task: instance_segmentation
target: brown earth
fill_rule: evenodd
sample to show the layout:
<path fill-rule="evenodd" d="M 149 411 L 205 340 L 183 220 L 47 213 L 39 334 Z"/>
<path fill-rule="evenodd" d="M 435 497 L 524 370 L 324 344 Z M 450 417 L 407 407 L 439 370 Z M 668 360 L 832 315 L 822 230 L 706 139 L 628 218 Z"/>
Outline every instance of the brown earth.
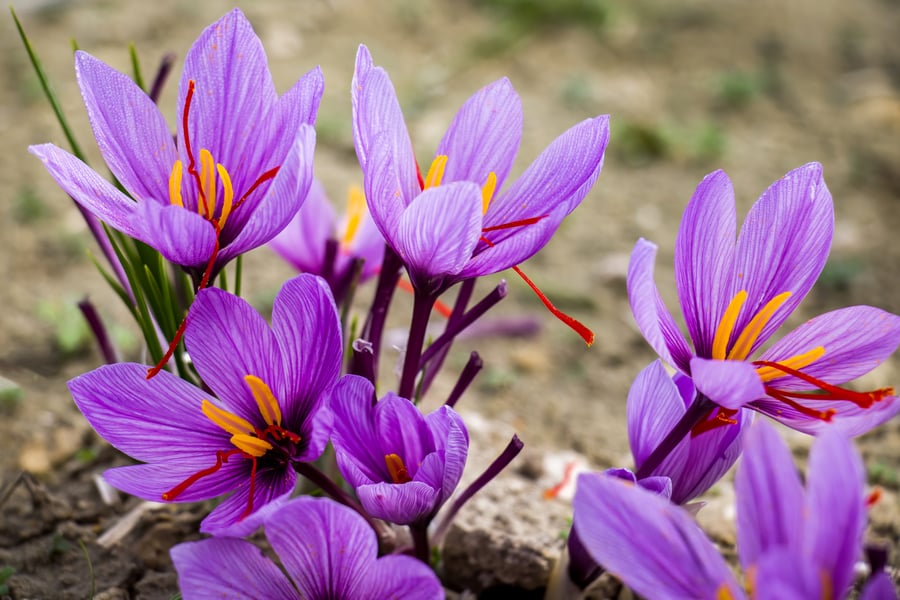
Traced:
<path fill-rule="evenodd" d="M 362 3 L 345 0 L 248 3 L 244 9 L 265 44 L 279 90 L 285 90 L 301 74 L 319 63 L 326 76 L 326 95 L 319 115 L 317 173 L 335 197 L 361 178 L 352 148 L 348 93 L 356 46 L 363 41 L 394 79 L 422 162 L 429 156 L 459 104 L 476 89 L 506 74 L 523 97 L 526 129 L 516 171 L 521 171 L 554 137 L 583 117 L 612 113 L 612 136 L 604 171 L 594 191 L 546 249 L 523 267 L 560 306 L 596 328 L 598 342 L 588 351 L 576 336 L 545 314 L 523 283 L 510 275 L 511 295 L 494 313 L 501 316 L 536 314 L 544 326 L 540 335 L 525 340 L 481 339 L 459 343 L 447 371 L 460 368 L 469 350 L 478 348 L 487 365 L 462 407 L 512 425 L 527 443 L 525 461 L 537 462 L 548 449 L 575 449 L 598 467 L 628 464 L 623 402 L 633 376 L 654 357 L 632 324 L 623 277 L 632 245 L 641 235 L 661 245 L 657 279 L 671 307 L 675 305 L 670 263 L 679 214 L 704 173 L 723 167 L 734 180 L 740 214 L 774 178 L 813 159 L 822 162 L 836 206 L 836 237 L 826 272 L 791 323 L 840 306 L 868 303 L 900 314 L 899 247 L 895 242 L 900 220 L 900 37 L 900 4 L 896 0 L 719 2 L 696 0 L 681 3 L 507 0 L 476 3 L 396 0 Z M 91 433 L 68 397 L 64 381 L 100 363 L 72 305 L 87 294 L 112 324 L 130 358 L 137 359 L 137 338 L 125 312 L 86 257 L 93 244 L 76 210 L 26 149 L 28 143 L 66 143 L 45 102 L 9 19 L 0 19 L 0 128 L 4 133 L 0 180 L 5 198 L 0 208 L 0 417 L 2 483 L 10 485 L 26 470 L 8 497 L 0 497 L 0 566 L 16 569 L 0 594 L 18 598 L 103 598 L 169 598 L 177 591 L 167 548 L 195 535 L 204 507 L 167 507 L 146 512 L 121 544 L 105 551 L 96 537 L 139 503 L 131 498 L 104 505 L 92 478 L 106 467 L 125 462 Z M 184 53 L 201 29 L 232 7 L 229 3 L 164 0 L 134 3 L 87 1 L 19 3 L 17 8 L 82 144 L 100 165 L 74 79 L 69 40 L 127 72 L 127 42 L 135 42 L 148 77 L 164 52 Z M 873 537 L 893 545 L 892 565 L 900 565 L 900 422 L 895 420 L 859 441 L 872 482 L 885 490 L 873 512 Z M 262 249 L 248 257 L 245 284 L 250 300 L 264 306 L 291 271 L 271 253 Z M 900 383 L 900 359 L 895 357 L 858 383 L 868 388 Z M 160 103 L 172 123 L 175 85 L 169 85 Z M 796 449 L 808 447 L 807 439 L 790 436 Z M 451 384 L 449 377 L 435 388 L 435 399 Z M 399 328 L 406 307 L 393 311 Z"/>

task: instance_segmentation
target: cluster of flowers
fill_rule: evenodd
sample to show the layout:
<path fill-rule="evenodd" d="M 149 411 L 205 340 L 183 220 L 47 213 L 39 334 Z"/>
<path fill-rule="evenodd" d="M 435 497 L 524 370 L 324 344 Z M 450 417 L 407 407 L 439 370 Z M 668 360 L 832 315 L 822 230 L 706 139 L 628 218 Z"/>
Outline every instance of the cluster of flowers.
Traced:
<path fill-rule="evenodd" d="M 184 598 L 440 598 L 444 590 L 429 564 L 432 549 L 462 504 L 506 466 L 522 447 L 517 438 L 470 487 L 456 494 L 466 461 L 470 437 L 454 405 L 481 367 L 474 352 L 445 405 L 424 416 L 418 406 L 457 335 L 506 295 L 504 283 L 470 307 L 476 278 L 514 268 L 552 312 L 591 344 L 593 332 L 555 307 L 517 266 L 540 250 L 591 189 L 600 172 L 609 135 L 607 115 L 585 120 L 558 137 L 518 179 L 503 189 L 521 140 L 522 114 L 519 98 L 506 78 L 477 91 L 459 110 L 422 175 L 390 78 L 360 46 L 352 87 L 354 143 L 364 177 L 364 190 L 351 190 L 348 213 L 340 224 L 313 173 L 314 123 L 323 88 L 322 73 L 313 69 L 281 97 L 276 94 L 260 41 L 237 9 L 210 26 L 188 52 L 179 88 L 177 134 L 173 137 L 154 101 L 134 80 L 82 51 L 75 56 L 78 80 L 101 153 L 121 187 L 116 187 L 70 153 L 50 144 L 31 147 L 62 188 L 92 217 L 114 229 L 102 243 L 115 275 L 108 276 L 143 327 L 157 366 L 112 363 L 69 382 L 76 404 L 101 437 L 143 464 L 107 470 L 105 478 L 120 490 L 154 501 L 191 502 L 229 495 L 200 524 L 209 539 L 175 546 L 171 551 Z M 652 277 L 656 246 L 642 239 L 635 247 L 628 273 L 628 293 L 638 326 L 674 376 L 657 360 L 638 376 L 628 397 L 628 431 L 636 467 L 579 477 L 569 548 L 571 581 L 583 589 L 608 570 L 647 598 L 739 598 L 745 593 L 686 510 L 681 507 L 711 487 L 748 450 L 737 476 L 739 549 L 750 597 L 842 598 L 849 589 L 866 519 L 862 466 L 848 439 L 893 418 L 900 406 L 891 388 L 859 393 L 839 386 L 883 362 L 900 344 L 900 318 L 872 307 L 850 307 L 814 318 L 751 359 L 797 307 L 824 267 L 832 237 L 833 205 L 819 165 L 809 163 L 774 183 L 754 205 L 737 238 L 733 189 L 722 171 L 706 177 L 687 206 L 677 240 L 675 274 L 690 345 L 662 301 Z M 275 300 L 270 324 L 238 295 L 225 290 L 226 267 L 243 253 L 267 243 L 304 273 L 285 283 Z M 397 392 L 375 393 L 387 307 L 405 269 L 415 297 Z M 818 435 L 804 492 L 785 445 L 768 425 L 751 425 L 753 409 L 800 431 Z M 377 277 L 370 313 L 360 331 L 348 333 L 345 316 L 358 283 Z M 426 346 L 426 326 L 443 293 L 459 288 L 442 334 Z M 155 279 L 149 255 L 181 268 L 189 285 Z M 263 526 L 282 569 L 243 538 Z M 870 599 L 894 594 L 887 575 L 875 572 L 865 592 Z M 293 497 L 299 473 L 331 498 Z M 330 441 L 342 482 L 320 467 Z M 408 526 L 407 538 L 390 525 Z"/>

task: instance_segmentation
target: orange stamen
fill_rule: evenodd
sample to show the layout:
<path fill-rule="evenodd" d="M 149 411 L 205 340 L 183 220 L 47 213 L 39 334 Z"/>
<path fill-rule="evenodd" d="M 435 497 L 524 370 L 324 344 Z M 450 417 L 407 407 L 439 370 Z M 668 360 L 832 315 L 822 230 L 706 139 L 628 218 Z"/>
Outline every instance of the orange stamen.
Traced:
<path fill-rule="evenodd" d="M 882 496 L 882 489 L 879 487 L 875 487 L 866 499 L 865 501 L 865 505 L 867 508 L 871 508 L 881 500 Z"/>
<path fill-rule="evenodd" d="M 578 463 L 574 459 L 566 464 L 562 478 L 560 482 L 543 492 L 543 498 L 546 500 L 550 500 L 556 498 L 559 494 L 571 481 Z"/>
<path fill-rule="evenodd" d="M 696 437 L 704 433 L 723 426 L 732 425 L 737 425 L 737 420 L 733 418 L 739 410 L 720 408 L 713 418 L 707 418 L 691 429 L 691 437 Z"/>
<path fill-rule="evenodd" d="M 171 501 L 175 499 L 198 480 L 215 473 L 226 463 L 231 456 L 242 454 L 239 449 L 224 451 L 216 451 L 216 464 L 208 468 L 202 470 L 195 473 L 173 488 L 162 494 L 162 499 L 166 501 Z"/>
<path fill-rule="evenodd" d="M 393 483 L 398 484 L 406 483 L 412 481 L 407 469 L 402 459 L 399 455 L 393 453 L 385 455 L 385 462 Z"/>

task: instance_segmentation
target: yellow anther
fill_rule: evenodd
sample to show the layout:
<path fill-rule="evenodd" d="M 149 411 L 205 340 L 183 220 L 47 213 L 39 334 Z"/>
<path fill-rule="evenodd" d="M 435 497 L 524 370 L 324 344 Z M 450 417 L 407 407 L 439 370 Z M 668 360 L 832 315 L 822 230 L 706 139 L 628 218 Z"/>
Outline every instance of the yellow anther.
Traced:
<path fill-rule="evenodd" d="M 210 152 L 205 149 L 200 149 L 200 156 L 201 170 L 200 179 L 201 193 L 198 199 L 198 212 L 203 215 L 208 219 L 212 218 L 214 214 L 216 195 L 215 168 L 215 162 Z"/>
<path fill-rule="evenodd" d="M 482 188 L 483 214 L 487 212 L 491 201 L 495 192 L 497 184 L 497 177 L 495 172 L 491 171 L 488 175 L 487 179 Z"/>
<path fill-rule="evenodd" d="M 278 402 L 268 385 L 261 379 L 253 375 L 246 375 L 244 379 L 250 387 L 264 421 L 271 426 L 280 426 L 282 416 Z"/>
<path fill-rule="evenodd" d="M 728 343 L 743 305 L 746 301 L 748 295 L 745 290 L 741 290 L 733 298 L 727 308 L 715 332 L 712 349 L 712 358 L 716 360 L 724 360 L 726 357 Z"/>
<path fill-rule="evenodd" d="M 183 165 L 180 160 L 176 160 L 172 169 L 169 180 L 169 189 L 170 203 L 183 207 L 183 202 L 181 190 L 181 186 L 183 170 Z"/>
<path fill-rule="evenodd" d="M 763 329 L 777 311 L 792 294 L 791 292 L 783 292 L 767 302 L 744 329 L 728 354 L 727 358 L 731 360 L 745 360 L 750 353 L 753 345 L 757 340 Z"/>
<path fill-rule="evenodd" d="M 819 346 L 807 352 L 793 356 L 787 359 L 778 361 L 777 363 L 794 370 L 799 370 L 811 364 L 823 356 L 826 351 L 824 347 Z M 756 369 L 756 372 L 762 382 L 767 382 L 782 377 L 787 376 L 785 372 L 773 367 L 764 366 Z"/>
<path fill-rule="evenodd" d="M 215 405 L 207 400 L 203 400 L 201 407 L 202 411 L 207 418 L 227 432 L 236 435 L 249 435 L 255 431 L 253 426 L 246 420 Z"/>
<path fill-rule="evenodd" d="M 348 192 L 347 219 L 346 227 L 342 239 L 342 244 L 346 246 L 353 242 L 363 218 L 366 213 L 367 208 L 365 196 L 363 191 L 358 185 L 350 185 Z"/>
<path fill-rule="evenodd" d="M 715 596 L 716 600 L 735 600 L 734 596 L 725 582 L 717 588 Z"/>
<path fill-rule="evenodd" d="M 447 155 L 437 155 L 431 165 L 427 173 L 424 183 L 424 189 L 427 189 L 439 186 L 442 181 L 448 158 Z"/>
<path fill-rule="evenodd" d="M 243 434 L 236 434 L 231 437 L 231 443 L 243 452 L 257 458 L 262 456 L 274 447 L 267 441 L 251 435 Z"/>
<path fill-rule="evenodd" d="M 223 186 L 223 200 L 221 213 L 218 219 L 219 228 L 223 227 L 227 218 L 230 214 L 233 207 L 233 203 L 234 195 L 232 183 L 228 172 L 223 165 L 217 163 L 217 171 Z"/>
<path fill-rule="evenodd" d="M 399 455 L 393 453 L 385 455 L 385 462 L 393 483 L 399 484 L 408 482 L 412 480 L 402 459 Z"/>

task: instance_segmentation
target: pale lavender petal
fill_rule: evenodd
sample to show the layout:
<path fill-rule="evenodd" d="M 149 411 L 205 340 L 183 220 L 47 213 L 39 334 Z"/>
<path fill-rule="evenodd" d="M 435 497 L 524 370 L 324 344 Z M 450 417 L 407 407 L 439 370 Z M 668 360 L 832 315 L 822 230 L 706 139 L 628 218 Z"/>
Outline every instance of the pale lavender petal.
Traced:
<path fill-rule="evenodd" d="M 304 203 L 289 223 L 268 245 L 299 272 L 307 272 L 321 275 L 323 271 L 325 247 L 327 240 L 334 235 L 336 218 L 334 210 L 320 182 L 314 178 L 309 193 Z"/>
<path fill-rule="evenodd" d="M 574 525 L 585 548 L 597 562 L 640 595 L 651 598 L 715 598 L 720 591 L 728 590 L 734 599 L 744 597 L 725 561 L 688 513 L 660 496 L 619 479 L 599 474 L 582 474 L 578 479 L 574 502 Z"/>
<path fill-rule="evenodd" d="M 268 139 L 274 140 L 274 144 L 257 143 L 258 151 L 263 156 L 271 156 L 274 160 L 279 161 L 287 154 L 294 139 L 294 132 L 298 131 L 302 125 L 314 125 L 324 89 L 324 78 L 320 67 L 315 67 L 299 79 L 294 86 L 278 99 L 275 108 L 274 113 L 267 124 L 270 132 Z"/>
<path fill-rule="evenodd" d="M 864 586 L 858 600 L 898 600 L 898 591 L 887 572 L 883 571 L 873 574 Z"/>
<path fill-rule="evenodd" d="M 418 523 L 423 519 L 431 515 L 434 510 L 439 504 L 441 496 L 441 488 L 419 481 L 411 481 L 403 484 L 398 484 L 383 482 L 358 487 L 356 491 L 362 505 L 370 515 L 399 525 L 408 525 Z"/>
<path fill-rule="evenodd" d="M 272 327 L 281 351 L 282 365 L 279 373 L 277 386 L 282 396 L 282 410 L 286 425 L 297 425 L 305 421 L 319 402 L 321 396 L 329 391 L 337 381 L 342 361 L 341 330 L 336 306 L 327 283 L 317 275 L 301 274 L 285 283 L 275 298 L 272 316 Z"/>
<path fill-rule="evenodd" d="M 427 455 L 436 449 L 432 434 L 421 412 L 411 401 L 396 395 L 391 391 L 375 405 L 375 425 L 378 433 L 377 442 L 381 446 L 382 455 L 397 454 L 406 464 L 410 476 L 415 476 L 416 470 Z"/>
<path fill-rule="evenodd" d="M 735 489 L 738 500 L 737 511 L 738 552 L 741 564 L 745 572 L 757 564 L 766 553 L 777 547 L 785 547 L 798 554 L 802 549 L 801 533 L 803 524 L 804 492 L 789 449 L 773 427 L 763 421 L 757 421 L 746 434 L 744 441 L 744 456 L 735 478 Z"/>
<path fill-rule="evenodd" d="M 459 181 L 469 181 L 482 185 L 487 181 L 490 171 L 496 174 L 498 191 L 509 173 L 518 149 L 522 132 L 522 111 L 521 102 L 508 78 L 503 78 L 480 89 L 465 102 L 454 118 L 437 148 L 436 155 L 444 155 L 448 157 L 443 179 L 444 183 Z"/>
<path fill-rule="evenodd" d="M 715 171 L 704 178 L 697 188 L 683 215 L 675 249 L 675 276 L 679 299 L 697 356 L 710 358 L 716 329 L 731 299 L 728 295 L 734 269 L 734 260 L 736 225 L 736 214 L 733 188 L 730 180 L 723 171 Z"/>
<path fill-rule="evenodd" d="M 198 293 L 188 315 L 185 342 L 195 368 L 202 379 L 216 394 L 226 409 L 253 423 L 262 423 L 260 412 L 251 390 L 245 379 L 246 375 L 253 375 L 261 379 L 274 390 L 281 378 L 281 356 L 275 336 L 263 318 L 244 300 L 217 288 L 207 288 Z"/>
<path fill-rule="evenodd" d="M 627 288 L 632 312 L 639 329 L 650 345 L 664 361 L 686 373 L 690 373 L 690 360 L 693 354 L 677 324 L 660 296 L 653 274 L 657 245 L 641 238 L 636 244 L 631 256 L 627 277 Z"/>
<path fill-rule="evenodd" d="M 148 244 L 151 240 L 143 239 L 144 230 L 136 225 L 133 218 L 137 208 L 137 203 L 127 197 L 78 158 L 53 144 L 29 145 L 29 151 L 40 159 L 50 174 L 63 190 L 90 213 L 114 229 L 132 237 L 138 238 Z"/>
<path fill-rule="evenodd" d="M 145 464 L 108 469 L 104 473 L 104 477 L 110 485 L 125 492 L 144 499 L 156 502 L 164 502 L 163 494 L 172 490 L 200 471 L 215 466 L 218 460 L 214 452 L 191 461 L 177 461 L 173 460 L 157 464 Z M 250 462 L 236 456 L 230 458 L 219 470 L 198 480 L 176 496 L 170 502 L 194 502 L 217 497 L 230 492 L 249 481 Z M 227 450 L 227 446 L 220 449 Z"/>
<path fill-rule="evenodd" d="M 412 198 L 404 198 L 404 186 L 394 166 L 395 152 L 388 133 L 383 132 L 373 137 L 370 147 L 371 152 L 364 173 L 364 188 L 368 208 L 376 226 L 388 245 L 396 247 L 397 230 L 401 215 Z M 411 146 L 408 151 L 409 159 L 413 159 Z"/>
<path fill-rule="evenodd" d="M 850 437 L 861 435 L 888 421 L 900 413 L 900 399 L 895 395 L 885 396 L 868 408 L 863 408 L 847 400 L 827 401 L 816 400 L 813 396 L 810 400 L 795 400 L 798 404 L 812 411 L 822 412 L 833 411 L 830 421 L 813 417 L 774 398 L 767 398 L 755 401 L 748 406 L 795 430 L 812 435 L 817 435 L 829 429 L 835 429 Z"/>
<path fill-rule="evenodd" d="M 76 74 L 97 144 L 105 161 L 115 176 L 135 199 L 169 203 L 168 176 L 177 158 L 172 134 L 156 104 L 135 83 L 130 77 L 114 69 L 87 53 L 78 50 L 75 56 Z"/>
<path fill-rule="evenodd" d="M 301 207 L 308 193 L 313 177 L 313 154 L 315 147 L 315 131 L 311 126 L 303 124 L 300 128 L 271 185 L 264 193 L 254 192 L 226 223 L 221 238 L 222 244 L 227 244 L 220 252 L 218 261 L 221 265 L 238 255 L 268 242 L 282 230 Z"/>
<path fill-rule="evenodd" d="M 467 458 L 469 439 L 469 435 L 461 416 L 450 407 L 444 405 L 425 417 L 426 422 L 432 433 L 436 448 L 444 453 L 442 469 L 441 485 L 442 489 L 442 502 L 449 498 L 457 487 L 463 473 Z"/>
<path fill-rule="evenodd" d="M 364 520 L 352 510 L 329 499 L 300 497 L 287 504 L 268 519 L 265 526 L 267 538 L 303 597 L 312 600 L 335 598 L 363 598 L 367 596 L 367 574 L 377 556 L 377 542 L 374 533 Z"/>
<path fill-rule="evenodd" d="M 772 549 L 761 557 L 754 574 L 753 600 L 802 600 L 836 598 L 844 598 L 842 594 L 834 595 L 830 589 L 823 586 L 822 574 L 815 565 L 799 556 L 794 549 L 781 547 Z"/>
<path fill-rule="evenodd" d="M 230 435 L 206 418 L 200 409 L 202 401 L 211 398 L 198 388 L 164 370 L 148 381 L 146 366 L 133 363 L 119 363 L 104 366 L 70 380 L 68 385 L 75 403 L 98 434 L 119 450 L 138 460 L 145 462 L 164 462 L 172 460 L 203 460 L 208 456 L 214 460 L 216 450 L 228 449 Z"/>
<path fill-rule="evenodd" d="M 216 235 L 213 225 L 197 213 L 176 205 L 165 205 L 150 201 L 144 201 L 137 204 L 132 219 L 138 233 L 135 237 L 145 242 L 160 252 L 168 261 L 181 266 L 205 269 L 214 252 Z"/>
<path fill-rule="evenodd" d="M 491 202 L 484 216 L 484 227 L 495 226 L 523 219 L 549 214 L 559 206 L 567 215 L 580 203 L 598 177 L 602 167 L 604 153 L 609 137 L 609 117 L 605 115 L 582 121 L 555 139 L 512 185 Z"/>
<path fill-rule="evenodd" d="M 229 170 L 235 190 L 246 190 L 260 174 L 238 166 L 245 164 L 245 152 L 255 144 L 259 135 L 260 124 L 277 101 L 277 95 L 267 64 L 265 52 L 250 24 L 239 9 L 234 9 L 204 30 L 187 53 L 179 87 L 178 108 L 178 146 L 186 168 L 188 163 L 185 151 L 184 128 L 180 125 L 190 80 L 196 83 L 188 118 L 188 126 L 191 145 L 195 158 L 199 159 L 199 150 L 204 148 L 210 151 L 215 160 Z"/>
<path fill-rule="evenodd" d="M 179 589 L 184 600 L 207 600 L 226 598 L 252 600 L 262 598 L 273 600 L 298 600 L 300 596 L 277 566 L 262 554 L 259 548 L 246 541 L 228 538 L 214 538 L 195 542 L 182 543 L 171 548 L 170 554 L 179 578 Z"/>
<path fill-rule="evenodd" d="M 806 478 L 807 486 L 804 535 L 805 555 L 810 557 L 821 573 L 827 573 L 831 583 L 829 587 L 837 597 L 842 597 L 854 580 L 854 563 L 860 556 L 867 517 L 863 492 L 865 484 L 865 471 L 860 457 L 847 437 L 838 431 L 829 430 L 816 440 L 810 452 Z"/>
<path fill-rule="evenodd" d="M 737 242 L 734 293 L 742 289 L 748 291 L 748 298 L 735 325 L 735 331 L 740 332 L 767 302 L 781 293 L 792 292 L 790 296 L 767 323 L 751 348 L 751 354 L 770 337 L 796 308 L 808 292 L 824 267 L 832 241 L 834 222 L 832 198 L 822 177 L 822 166 L 817 163 L 811 163 L 790 172 L 773 184 L 752 207 L 745 220 Z"/>
<path fill-rule="evenodd" d="M 900 344 L 900 317 L 871 306 L 853 306 L 825 313 L 796 328 L 765 352 L 760 359 L 766 361 L 779 362 L 821 346 L 825 349 L 825 355 L 810 365 L 802 368 L 803 373 L 833 384 L 841 384 L 867 373 L 880 364 L 894 352 Z M 810 389 L 812 385 L 789 376 L 770 380 L 769 385 L 781 389 Z"/>
<path fill-rule="evenodd" d="M 261 518 L 253 518 L 253 512 L 258 511 L 272 501 L 283 501 L 294 489 L 297 476 L 294 470 L 288 466 L 279 468 L 263 469 L 257 472 L 252 489 L 252 502 L 250 502 L 251 494 L 251 477 L 247 477 L 240 487 L 217 507 L 201 522 L 200 532 L 231 537 L 242 537 L 250 534 L 258 528 L 262 522 Z M 248 508 L 252 508 L 252 512 L 247 514 Z"/>
<path fill-rule="evenodd" d="M 417 197 L 400 216 L 395 241 L 395 248 L 409 271 L 411 280 L 415 286 L 427 292 L 439 288 L 445 280 L 457 274 L 468 262 L 481 235 L 482 207 L 481 192 L 477 185 L 467 182 L 457 182 L 426 190 Z"/>
<path fill-rule="evenodd" d="M 332 438 L 336 453 L 337 462 L 342 474 L 353 487 L 374 481 L 385 481 L 391 479 L 386 467 L 384 455 L 380 451 L 379 437 L 375 427 L 374 408 L 374 387 L 367 379 L 353 375 L 345 375 L 336 385 L 333 391 L 331 405 L 335 415 L 335 426 Z"/>
<path fill-rule="evenodd" d="M 730 409 L 738 409 L 750 402 L 765 397 L 765 389 L 752 364 L 743 361 L 721 360 L 712 360 L 696 357 L 691 360 L 690 365 L 693 382 L 698 391 L 720 406 Z"/>
<path fill-rule="evenodd" d="M 361 597 L 365 600 L 382 600 L 386 598 L 410 600 L 440 600 L 445 598 L 445 591 L 433 570 L 421 561 L 409 556 L 389 555 L 380 558 L 373 564 L 366 576 L 366 584 L 369 594 Z"/>

